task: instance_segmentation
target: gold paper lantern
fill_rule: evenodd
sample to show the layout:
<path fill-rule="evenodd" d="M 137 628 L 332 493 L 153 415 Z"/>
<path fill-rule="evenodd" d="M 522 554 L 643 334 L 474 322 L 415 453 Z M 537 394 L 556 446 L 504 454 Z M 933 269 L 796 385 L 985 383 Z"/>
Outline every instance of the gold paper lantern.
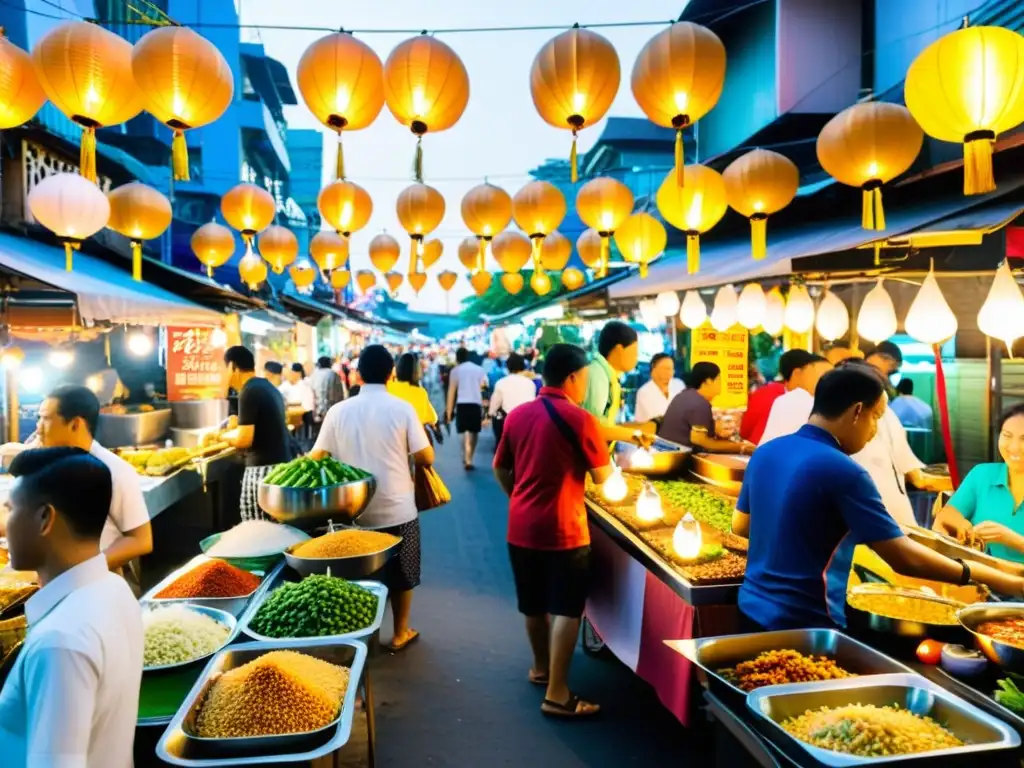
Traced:
<path fill-rule="evenodd" d="M 423 273 L 415 273 L 408 276 L 408 280 L 415 293 L 418 295 L 421 290 L 425 287 L 427 280 L 427 275 Z"/>
<path fill-rule="evenodd" d="M 591 269 L 596 268 L 601 262 L 603 250 L 604 239 L 600 236 L 596 230 L 587 228 L 578 238 L 576 242 L 577 251 L 584 265 Z"/>
<path fill-rule="evenodd" d="M 221 213 L 228 224 L 242 234 L 245 241 L 249 243 L 255 234 L 265 229 L 273 223 L 276 213 L 276 203 L 273 196 L 263 188 L 251 183 L 240 183 L 224 194 L 221 200 Z"/>
<path fill-rule="evenodd" d="M 624 259 L 629 262 L 639 264 L 639 272 L 641 279 L 646 278 L 648 264 L 664 251 L 667 241 L 667 233 L 661 222 L 648 213 L 642 212 L 631 215 L 617 229 L 614 236 L 615 242 Z"/>
<path fill-rule="evenodd" d="M 511 295 L 516 295 L 521 292 L 525 284 L 525 280 L 522 274 L 518 272 L 505 272 L 500 277 L 501 284 L 504 290 Z"/>
<path fill-rule="evenodd" d="M 542 270 L 534 270 L 531 276 L 530 283 L 531 290 L 538 296 L 543 296 L 550 292 L 553 286 L 550 277 Z"/>
<path fill-rule="evenodd" d="M 493 278 L 492 273 L 484 271 L 479 271 L 470 276 L 470 282 L 477 296 L 483 296 L 491 286 Z"/>
<path fill-rule="evenodd" d="M 578 290 L 585 283 L 585 278 L 582 272 L 578 269 L 574 267 L 570 267 L 563 270 L 561 276 L 562 283 L 567 290 L 572 291 Z"/>
<path fill-rule="evenodd" d="M 78 174 L 56 173 L 45 178 L 33 187 L 28 196 L 29 210 L 36 221 L 56 235 L 65 244 L 66 270 L 71 271 L 74 250 L 78 250 L 82 241 L 100 231 L 108 222 L 110 215 L 110 204 L 107 198 L 96 185 Z"/>
<path fill-rule="evenodd" d="M 250 289 L 254 291 L 266 280 L 268 271 L 266 263 L 251 250 L 251 243 L 246 242 L 246 250 L 239 262 L 239 275 L 241 279 Z"/>
<path fill-rule="evenodd" d="M 906 171 L 913 163 L 920 151 L 923 141 L 923 132 L 909 111 L 901 105 L 882 102 L 865 102 L 849 107 L 831 119 L 820 132 L 816 145 L 818 158 L 824 170 L 841 183 L 862 188 L 862 227 L 867 230 L 884 230 L 885 223 L 881 192 L 881 186 Z"/>
<path fill-rule="evenodd" d="M 768 216 L 783 209 L 795 198 L 799 185 L 799 171 L 796 165 L 783 155 L 769 150 L 754 149 L 733 161 L 722 174 L 726 190 L 728 204 L 736 211 L 750 220 L 752 237 L 752 255 L 755 260 L 763 259 L 766 255 L 766 224 Z"/>
<path fill-rule="evenodd" d="M 534 181 L 523 186 L 512 199 L 512 213 L 517 226 L 528 235 L 533 243 L 533 254 L 535 269 L 540 258 L 542 240 L 549 234 L 555 231 L 565 217 L 567 210 L 566 201 L 561 191 L 551 183 L 543 181 Z"/>
<path fill-rule="evenodd" d="M 309 248 L 310 256 L 322 272 L 330 272 L 343 268 L 347 263 L 349 256 L 349 239 L 335 232 L 324 230 L 318 232 L 310 239 Z"/>
<path fill-rule="evenodd" d="M 478 238 L 479 258 L 479 268 L 483 269 L 487 244 L 492 238 L 507 227 L 512 217 L 512 199 L 505 190 L 485 182 L 470 189 L 464 196 L 461 203 L 461 214 L 466 227 Z"/>
<path fill-rule="evenodd" d="M 297 71 L 297 85 L 307 107 L 321 123 L 337 133 L 336 179 L 345 179 L 342 132 L 367 128 L 377 117 L 384 105 L 383 66 L 377 54 L 366 44 L 344 31 L 327 34 L 310 45 L 300 59 Z"/>
<path fill-rule="evenodd" d="M 230 66 L 215 45 L 186 26 L 169 25 L 154 29 L 144 35 L 135 45 L 132 54 L 132 70 L 148 111 L 173 131 L 172 150 L 173 175 L 176 180 L 189 180 L 188 154 L 184 131 L 212 123 L 221 116 L 232 102 L 234 90 L 234 78 Z"/>
<path fill-rule="evenodd" d="M 400 246 L 397 240 L 386 233 L 381 233 L 374 237 L 369 244 L 369 253 L 371 262 L 376 269 L 383 273 L 391 271 L 398 262 L 400 255 Z"/>
<path fill-rule="evenodd" d="M 458 257 L 460 262 L 467 270 L 474 271 L 478 269 L 479 255 L 478 240 L 474 237 L 468 237 L 460 241 L 458 248 Z"/>
<path fill-rule="evenodd" d="M 429 240 L 424 241 L 422 247 L 422 268 L 428 269 L 439 261 L 443 254 L 443 244 L 441 240 L 434 238 Z"/>
<path fill-rule="evenodd" d="M 346 269 L 335 269 L 330 272 L 330 283 L 332 288 L 336 291 L 343 291 L 350 284 L 352 275 L 350 271 Z"/>
<path fill-rule="evenodd" d="M 139 182 L 131 182 L 115 189 L 108 196 L 110 207 L 110 215 L 107 226 L 111 229 L 129 238 L 132 252 L 132 267 L 133 279 L 137 281 L 142 279 L 142 241 L 160 237 L 170 226 L 173 214 L 170 201 L 159 191 Z"/>
<path fill-rule="evenodd" d="M 607 113 L 618 91 L 620 80 L 620 64 L 614 46 L 604 37 L 592 31 L 575 26 L 571 29 L 559 34 L 544 45 L 534 59 L 530 74 L 531 95 L 537 111 L 544 120 L 554 127 L 571 130 L 573 138 L 570 159 L 571 181 L 577 183 L 577 135 L 579 130 L 596 123 Z"/>
<path fill-rule="evenodd" d="M 709 230 L 723 217 L 728 206 L 725 184 L 721 175 L 712 169 L 702 165 L 691 165 L 684 169 L 684 186 L 679 188 L 672 171 L 667 175 L 660 186 L 656 196 L 656 203 L 659 212 L 666 221 L 687 235 L 687 266 L 689 275 L 699 270 L 700 256 L 699 234 Z"/>
<path fill-rule="evenodd" d="M 12 43 L 5 36 L 0 26 L 0 131 L 22 125 L 33 117 L 46 101 L 46 95 L 41 86 L 34 68 L 32 57 L 28 53 Z"/>
<path fill-rule="evenodd" d="M 505 231 L 496 236 L 492 242 L 492 253 L 504 272 L 509 273 L 514 273 L 523 269 L 530 260 L 531 252 L 531 245 L 529 240 L 519 232 L 513 231 Z"/>
<path fill-rule="evenodd" d="M 610 177 L 599 177 L 586 182 L 578 191 L 576 201 L 577 212 L 583 222 L 590 228 L 596 230 L 601 237 L 602 249 L 600 264 L 597 274 L 599 278 L 606 277 L 610 255 L 610 240 L 618 227 L 622 225 L 632 212 L 634 201 L 632 193 L 626 185 Z"/>
<path fill-rule="evenodd" d="M 275 274 L 282 274 L 285 268 L 294 263 L 298 257 L 299 245 L 296 235 L 286 227 L 278 225 L 272 225 L 263 231 L 258 238 L 259 253 L 270 266 Z M 296 281 L 297 288 L 300 282 Z M 299 279 L 305 279 L 304 275 Z"/>
<path fill-rule="evenodd" d="M 1004 341 L 1008 352 L 1012 357 L 1012 348 L 1016 339 L 1024 336 L 1024 296 L 1010 269 L 1008 259 L 1004 259 L 997 268 L 991 287 L 977 317 L 978 329 L 990 337 Z"/>
<path fill-rule="evenodd" d="M 293 262 L 289 268 L 289 275 L 297 290 L 302 293 L 310 293 L 318 275 L 318 270 L 306 257 Z"/>
<path fill-rule="evenodd" d="M 711 110 L 719 100 L 724 84 L 726 65 L 726 51 L 719 37 L 708 28 L 689 22 L 679 21 L 655 35 L 642 49 L 633 67 L 631 82 L 634 97 L 646 116 L 657 125 L 676 129 L 675 168 L 677 185 L 684 185 L 683 131 Z"/>
<path fill-rule="evenodd" d="M 208 222 L 197 229 L 191 237 L 190 244 L 193 251 L 200 263 L 206 266 L 208 277 L 213 278 L 214 269 L 227 263 L 235 251 L 235 242 L 233 233 L 229 228 L 215 222 Z"/>
<path fill-rule="evenodd" d="M 376 286 L 376 276 L 372 270 L 359 270 L 356 275 L 356 281 L 362 293 L 367 293 Z"/>
<path fill-rule="evenodd" d="M 318 209 L 323 219 L 338 232 L 348 237 L 366 226 L 372 214 L 373 204 L 370 195 L 359 185 L 347 180 L 336 180 L 322 189 L 318 195 L 317 203 Z"/>
<path fill-rule="evenodd" d="M 396 210 L 399 221 L 411 238 L 412 244 L 410 263 L 410 273 L 416 273 L 420 251 L 424 237 L 436 229 L 443 219 L 446 205 L 443 196 L 434 188 L 422 183 L 414 183 L 400 192 L 396 202 Z"/>
<path fill-rule="evenodd" d="M 384 276 L 390 291 L 393 296 L 397 295 L 397 293 L 403 281 L 403 275 L 399 272 L 390 271 L 386 273 Z"/>
<path fill-rule="evenodd" d="M 447 293 L 455 286 L 458 277 L 456 273 L 449 270 L 447 270 L 438 274 L 438 281 L 443 290 Z"/>
<path fill-rule="evenodd" d="M 572 244 L 566 237 L 557 230 L 553 230 L 541 240 L 541 265 L 544 270 L 557 272 L 565 269 L 572 255 Z"/>
<path fill-rule="evenodd" d="M 422 138 L 428 131 L 436 133 L 452 127 L 462 116 L 469 99 L 469 78 L 463 62 L 451 48 L 441 41 L 424 33 L 401 43 L 389 55 L 384 65 L 384 87 L 387 106 L 396 119 L 418 137 L 413 174 L 417 182 L 422 180 Z"/>
<path fill-rule="evenodd" d="M 992 167 L 992 156 L 996 137 L 1024 122 L 1024 37 L 1006 27 L 980 26 L 961 29 L 947 34 L 924 49 L 910 65 L 905 82 L 905 101 L 910 112 L 926 133 L 936 139 L 964 144 L 964 193 L 968 195 L 986 193 L 996 189 Z"/>
<path fill-rule="evenodd" d="M 96 182 L 96 128 L 120 124 L 139 114 L 144 104 L 132 72 L 132 46 L 126 40 L 96 24 L 84 21 L 69 21 L 59 25 L 43 36 L 32 50 L 32 57 L 40 86 L 54 105 L 83 129 L 80 152 L 80 171 L 82 176 Z"/>

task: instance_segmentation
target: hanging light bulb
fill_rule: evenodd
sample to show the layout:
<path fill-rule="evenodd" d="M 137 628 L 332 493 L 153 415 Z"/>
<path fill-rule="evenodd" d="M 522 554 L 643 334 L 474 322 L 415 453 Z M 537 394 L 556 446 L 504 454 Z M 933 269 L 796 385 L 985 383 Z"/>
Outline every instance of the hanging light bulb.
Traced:
<path fill-rule="evenodd" d="M 148 355 L 153 349 L 153 341 L 149 334 L 143 331 L 137 331 L 128 336 L 127 342 L 127 347 L 132 354 L 139 357 Z"/>
<path fill-rule="evenodd" d="M 735 289 L 731 283 L 720 288 L 717 292 L 713 309 L 710 317 L 712 326 L 720 332 L 728 331 L 737 321 L 737 307 L 738 301 Z"/>
<path fill-rule="evenodd" d="M 881 277 L 875 286 L 866 296 L 861 306 L 857 321 L 857 329 L 859 336 L 876 343 L 889 339 L 897 332 L 898 323 L 893 303 L 883 284 Z"/>
<path fill-rule="evenodd" d="M 612 502 L 619 502 L 626 498 L 628 491 L 628 487 L 622 473 L 621 468 L 615 466 L 612 473 L 603 484 L 602 488 L 602 492 L 605 499 Z"/>
<path fill-rule="evenodd" d="M 699 523 L 688 511 L 685 516 L 680 520 L 673 532 L 673 549 L 680 558 L 686 560 L 694 560 L 699 556 L 702 544 L 702 533 Z"/>
<path fill-rule="evenodd" d="M 978 327 L 985 335 L 1001 340 L 1006 344 L 1008 353 L 1012 356 L 1012 346 L 1015 340 L 1024 335 L 1024 297 L 1009 267 L 1008 261 L 1004 260 L 997 269 L 992 285 L 985 301 L 978 314 Z"/>
<path fill-rule="evenodd" d="M 650 329 L 657 328 L 665 324 L 664 316 L 660 311 L 655 300 L 646 299 L 639 303 L 639 313 L 643 323 Z"/>
<path fill-rule="evenodd" d="M 905 329 L 908 335 L 920 342 L 930 345 L 940 344 L 950 339 L 956 333 L 958 325 L 956 317 L 942 293 L 934 273 L 932 266 L 917 295 L 911 304 L 905 322 Z"/>
<path fill-rule="evenodd" d="M 707 320 L 707 309 L 705 304 L 698 291 L 694 290 L 688 290 L 684 296 L 679 316 L 684 326 L 692 329 L 700 326 Z"/>
<path fill-rule="evenodd" d="M 791 287 L 786 303 L 784 315 L 784 325 L 794 332 L 802 334 L 810 331 L 814 323 L 814 307 L 813 302 L 805 286 L 801 285 L 796 285 Z"/>
<path fill-rule="evenodd" d="M 666 317 L 671 317 L 677 314 L 680 310 L 681 305 L 678 295 L 675 291 L 664 291 L 657 295 L 655 301 L 659 313 Z"/>
<path fill-rule="evenodd" d="M 843 301 L 831 291 L 826 289 L 817 310 L 815 321 L 815 327 L 821 338 L 827 341 L 833 341 L 844 336 L 849 329 L 849 314 Z"/>
<path fill-rule="evenodd" d="M 644 470 L 653 468 L 654 464 L 654 459 L 650 451 L 646 448 L 642 446 L 636 449 L 630 456 L 630 467 L 633 469 L 642 469 Z"/>
<path fill-rule="evenodd" d="M 762 329 L 771 336 L 779 336 L 784 328 L 785 308 L 785 302 L 777 285 L 771 289 L 766 295 L 766 300 L 765 313 L 762 322 Z"/>
<path fill-rule="evenodd" d="M 227 346 L 228 337 L 226 331 L 222 328 L 214 328 L 209 335 L 209 345 L 213 348 L 219 349 L 224 348 Z"/>
<path fill-rule="evenodd" d="M 635 514 L 638 519 L 644 522 L 653 522 L 659 520 L 663 517 L 663 510 L 660 496 L 657 491 L 650 482 L 645 481 L 644 486 L 636 502 Z"/>
<path fill-rule="evenodd" d="M 748 330 L 752 330 L 762 325 L 766 308 L 766 298 L 762 287 L 756 283 L 751 283 L 744 286 L 738 298 L 736 315 L 739 323 Z"/>
<path fill-rule="evenodd" d="M 53 349 L 48 356 L 48 361 L 53 368 L 62 369 L 66 369 L 74 362 L 75 356 L 73 348 L 69 346 L 63 346 Z"/>

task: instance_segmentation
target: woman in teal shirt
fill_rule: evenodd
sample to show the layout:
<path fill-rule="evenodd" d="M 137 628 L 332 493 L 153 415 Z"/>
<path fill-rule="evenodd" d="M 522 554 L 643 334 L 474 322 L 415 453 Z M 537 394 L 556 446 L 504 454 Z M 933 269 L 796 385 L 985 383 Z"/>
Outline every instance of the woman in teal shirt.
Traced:
<path fill-rule="evenodd" d="M 937 515 L 933 528 L 940 532 L 963 539 L 973 537 L 984 542 L 989 553 L 996 557 L 1024 563 L 1024 513 L 1021 509 L 1024 498 L 1024 405 L 1017 405 L 1005 412 L 1001 421 L 998 446 L 1003 463 L 988 463 L 977 465 L 970 471 L 945 508 Z"/>

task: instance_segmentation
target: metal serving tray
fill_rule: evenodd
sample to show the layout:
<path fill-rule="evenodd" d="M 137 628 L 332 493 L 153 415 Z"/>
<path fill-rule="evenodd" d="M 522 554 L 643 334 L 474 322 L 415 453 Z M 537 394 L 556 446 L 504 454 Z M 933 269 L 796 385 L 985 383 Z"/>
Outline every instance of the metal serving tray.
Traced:
<path fill-rule="evenodd" d="M 974 765 L 988 753 L 1019 748 L 1021 738 L 1010 726 L 919 675 L 909 673 L 767 687 L 747 694 L 747 707 L 752 714 L 754 726 L 799 765 L 813 768 L 886 764 L 959 766 Z M 859 757 L 817 748 L 790 736 L 779 724 L 785 720 L 822 707 L 840 707 L 849 704 L 884 706 L 898 705 L 917 714 L 935 719 L 968 745 L 962 747 L 891 757 Z"/>
<path fill-rule="evenodd" d="M 234 640 L 238 633 L 236 616 L 224 611 L 201 605 L 190 604 L 183 607 L 200 614 L 207 616 L 228 629 L 228 633 L 220 646 L 214 650 L 183 662 L 143 667 L 143 673 L 147 674 L 170 670 L 179 669 L 186 666 L 196 664 L 209 658 L 224 648 Z M 144 613 L 148 611 L 159 610 L 165 606 L 151 603 L 143 606 Z"/>
<path fill-rule="evenodd" d="M 350 737 L 357 693 L 363 674 L 367 653 L 366 645 L 357 641 L 326 641 L 322 638 L 244 643 L 228 647 L 211 659 L 158 743 L 156 751 L 158 758 L 171 765 L 200 767 L 248 764 L 277 764 L 289 762 L 309 762 L 329 754 L 344 746 Z M 304 734 L 293 734 L 235 739 L 208 739 L 195 737 L 186 732 L 187 722 L 192 722 L 214 678 L 218 675 L 247 663 L 270 651 L 287 649 L 298 651 L 350 669 L 349 684 L 342 701 L 339 718 L 327 728 Z"/>
<path fill-rule="evenodd" d="M 218 598 L 214 597 L 202 598 L 156 598 L 155 596 L 172 583 L 185 574 L 203 563 L 215 559 L 204 555 L 198 555 L 185 565 L 169 574 L 140 598 L 140 602 L 144 604 L 163 605 L 180 602 L 212 608 L 229 613 L 237 618 L 241 615 L 251 598 L 261 591 L 267 581 L 267 575 L 260 571 L 251 571 L 261 577 L 261 583 L 250 594 L 242 596 Z"/>
<path fill-rule="evenodd" d="M 630 473 L 652 477 L 659 477 L 681 475 L 685 470 L 692 451 L 691 448 L 657 437 L 649 450 L 651 458 L 650 466 L 644 467 L 633 467 L 632 462 L 632 457 L 639 447 L 631 443 L 617 442 L 613 445 L 617 464 Z"/>

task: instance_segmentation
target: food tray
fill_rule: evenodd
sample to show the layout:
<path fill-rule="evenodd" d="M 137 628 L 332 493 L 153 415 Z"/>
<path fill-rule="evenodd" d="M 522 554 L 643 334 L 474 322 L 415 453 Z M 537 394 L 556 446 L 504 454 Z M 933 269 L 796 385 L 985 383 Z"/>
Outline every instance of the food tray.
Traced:
<path fill-rule="evenodd" d="M 765 687 L 747 695 L 747 708 L 752 713 L 754 726 L 800 766 L 827 767 L 897 764 L 901 766 L 922 765 L 940 765 L 944 767 L 975 765 L 988 753 L 1019 748 L 1021 737 L 1006 724 L 969 703 L 949 693 L 934 683 L 916 674 L 907 673 Z M 897 704 L 917 714 L 931 717 L 944 725 L 956 736 L 969 744 L 962 747 L 891 757 L 860 757 L 829 751 L 802 742 L 785 732 L 779 723 L 789 718 L 826 706 L 833 708 L 856 703 L 878 707 Z"/>
<path fill-rule="evenodd" d="M 680 640 L 666 640 L 666 644 L 700 668 L 707 676 L 702 681 L 711 692 L 728 705 L 741 709 L 748 694 L 722 677 L 717 671 L 753 659 L 765 651 L 789 649 L 808 655 L 829 657 L 845 670 L 859 676 L 879 675 L 912 672 L 908 667 L 834 629 L 799 629 Z"/>
<path fill-rule="evenodd" d="M 143 674 L 158 673 L 197 664 L 215 654 L 232 642 L 238 633 L 236 617 L 224 611 L 200 605 L 193 604 L 186 607 L 190 610 L 205 615 L 228 628 L 228 633 L 221 646 L 210 652 L 186 661 L 163 665 L 143 667 Z M 144 610 L 157 610 L 164 607 L 150 603 L 144 606 Z"/>
<path fill-rule="evenodd" d="M 356 641 L 336 641 L 322 638 L 243 643 L 228 647 L 212 658 L 208 663 L 158 743 L 156 751 L 158 758 L 171 765 L 205 767 L 245 764 L 277 764 L 291 762 L 309 762 L 334 752 L 346 744 L 350 738 L 357 694 L 366 661 L 367 649 L 363 643 Z M 339 718 L 331 725 L 315 732 L 234 739 L 209 739 L 190 736 L 185 730 L 185 722 L 194 717 L 214 677 L 248 662 L 270 651 L 285 649 L 299 651 L 350 669 L 350 680 L 342 702 Z"/>
<path fill-rule="evenodd" d="M 163 605 L 174 603 L 185 603 L 217 609 L 230 614 L 238 618 L 244 610 L 250 599 L 259 592 L 266 580 L 266 572 L 262 569 L 258 569 L 252 572 L 261 577 L 261 583 L 248 595 L 233 597 L 175 598 L 156 598 L 155 596 L 179 578 L 201 564 L 214 559 L 203 555 L 199 555 L 180 568 L 172 572 L 142 596 L 139 601 L 144 604 Z"/>

